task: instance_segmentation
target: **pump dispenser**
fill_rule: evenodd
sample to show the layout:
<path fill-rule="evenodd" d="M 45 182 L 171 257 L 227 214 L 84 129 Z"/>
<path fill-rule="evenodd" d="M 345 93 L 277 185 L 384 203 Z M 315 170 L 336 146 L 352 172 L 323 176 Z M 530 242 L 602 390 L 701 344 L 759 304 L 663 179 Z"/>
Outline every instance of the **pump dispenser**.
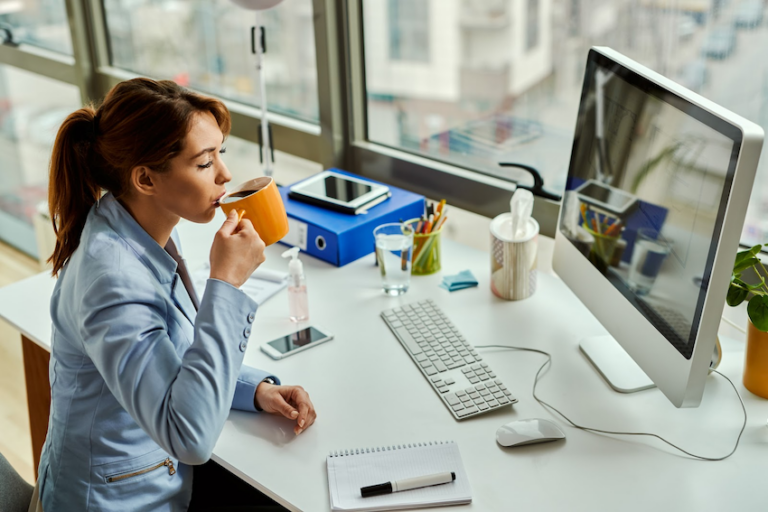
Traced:
<path fill-rule="evenodd" d="M 309 320 L 308 309 L 308 301 L 306 283 L 302 262 L 298 258 L 300 247 L 294 247 L 281 254 L 283 258 L 291 258 L 289 265 L 289 281 L 288 285 L 289 315 L 290 319 L 294 322 L 303 322 Z"/>

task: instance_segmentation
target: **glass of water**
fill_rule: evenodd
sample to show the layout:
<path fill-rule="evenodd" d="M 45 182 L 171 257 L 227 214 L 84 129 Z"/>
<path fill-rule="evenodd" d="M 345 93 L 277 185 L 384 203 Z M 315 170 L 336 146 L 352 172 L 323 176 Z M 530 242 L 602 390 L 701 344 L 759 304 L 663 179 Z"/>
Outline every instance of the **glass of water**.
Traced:
<path fill-rule="evenodd" d="M 649 293 L 654 284 L 660 269 L 666 257 L 671 251 L 671 243 L 656 230 L 649 228 L 638 229 L 629 270 L 629 284 L 631 289 L 639 295 L 645 295 Z"/>
<path fill-rule="evenodd" d="M 381 225 L 374 229 L 377 262 L 382 276 L 383 290 L 386 294 L 393 296 L 401 295 L 408 290 L 411 276 L 413 238 L 414 232 L 411 226 L 401 223 L 390 223 Z"/>

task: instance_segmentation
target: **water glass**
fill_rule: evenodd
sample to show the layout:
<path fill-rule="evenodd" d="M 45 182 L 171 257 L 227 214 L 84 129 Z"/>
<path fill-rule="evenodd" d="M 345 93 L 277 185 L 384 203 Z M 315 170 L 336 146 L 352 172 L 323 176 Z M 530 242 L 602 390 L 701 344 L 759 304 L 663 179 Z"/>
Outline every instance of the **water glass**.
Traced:
<path fill-rule="evenodd" d="M 411 226 L 401 223 L 389 223 L 381 225 L 374 229 L 374 233 L 377 259 L 382 278 L 383 291 L 387 294 L 393 296 L 401 295 L 408 290 L 411 276 L 413 240 L 414 232 Z"/>
<path fill-rule="evenodd" d="M 629 270 L 629 285 L 632 290 L 639 295 L 645 295 L 649 293 L 655 282 L 657 276 L 664 260 L 671 251 L 671 244 L 657 230 L 649 228 L 638 229 Z"/>

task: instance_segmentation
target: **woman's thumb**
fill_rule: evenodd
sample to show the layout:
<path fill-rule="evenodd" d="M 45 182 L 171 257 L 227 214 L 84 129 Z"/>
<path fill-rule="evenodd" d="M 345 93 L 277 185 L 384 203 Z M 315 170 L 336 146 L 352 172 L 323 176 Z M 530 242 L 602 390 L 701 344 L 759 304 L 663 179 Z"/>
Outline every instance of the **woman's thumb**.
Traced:
<path fill-rule="evenodd" d="M 225 221 L 219 231 L 227 235 L 232 234 L 238 226 L 238 212 L 234 209 L 229 212 Z"/>

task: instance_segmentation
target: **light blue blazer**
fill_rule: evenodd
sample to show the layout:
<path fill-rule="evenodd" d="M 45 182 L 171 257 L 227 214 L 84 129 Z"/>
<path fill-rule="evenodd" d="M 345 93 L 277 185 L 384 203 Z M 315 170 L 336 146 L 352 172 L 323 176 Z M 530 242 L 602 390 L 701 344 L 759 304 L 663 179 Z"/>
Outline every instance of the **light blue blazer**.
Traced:
<path fill-rule="evenodd" d="M 209 279 L 197 313 L 176 270 L 177 262 L 153 240 L 112 195 L 108 193 L 90 211 L 77 249 L 60 274 L 51 302 L 53 329 L 49 375 L 52 393 L 49 427 L 39 467 L 40 494 L 45 512 L 115 510 L 123 512 L 187 510 L 191 494 L 192 467 L 208 460 L 231 408 L 253 411 L 256 385 L 271 374 L 242 365 L 257 304 L 241 291 L 225 282 Z"/>

